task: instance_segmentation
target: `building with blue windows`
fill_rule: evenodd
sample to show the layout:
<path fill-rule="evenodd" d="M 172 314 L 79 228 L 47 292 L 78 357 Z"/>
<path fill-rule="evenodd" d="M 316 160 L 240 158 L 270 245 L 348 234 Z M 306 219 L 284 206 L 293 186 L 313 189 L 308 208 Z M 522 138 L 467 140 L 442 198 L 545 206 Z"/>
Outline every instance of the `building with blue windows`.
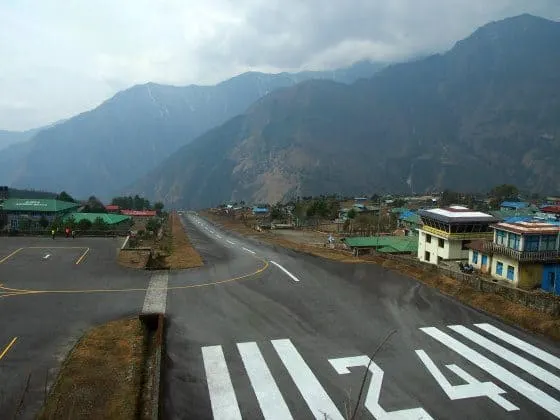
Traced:
<path fill-rule="evenodd" d="M 538 221 L 518 221 L 516 222 L 503 222 L 491 225 L 494 233 L 492 241 L 483 242 L 479 241 L 470 244 L 469 261 L 474 267 L 496 279 L 506 281 L 519 288 L 528 289 L 541 288 L 546 291 L 560 294 L 560 225 Z"/>

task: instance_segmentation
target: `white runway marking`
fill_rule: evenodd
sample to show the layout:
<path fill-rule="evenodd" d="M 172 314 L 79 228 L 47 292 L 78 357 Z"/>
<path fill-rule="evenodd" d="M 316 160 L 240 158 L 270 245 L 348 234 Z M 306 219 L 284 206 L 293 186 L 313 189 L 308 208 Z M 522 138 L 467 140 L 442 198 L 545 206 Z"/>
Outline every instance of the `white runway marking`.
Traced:
<path fill-rule="evenodd" d="M 274 261 L 270 261 L 272 264 L 276 266 L 296 282 L 297 282 L 301 281 L 286 269 L 282 266 Z"/>

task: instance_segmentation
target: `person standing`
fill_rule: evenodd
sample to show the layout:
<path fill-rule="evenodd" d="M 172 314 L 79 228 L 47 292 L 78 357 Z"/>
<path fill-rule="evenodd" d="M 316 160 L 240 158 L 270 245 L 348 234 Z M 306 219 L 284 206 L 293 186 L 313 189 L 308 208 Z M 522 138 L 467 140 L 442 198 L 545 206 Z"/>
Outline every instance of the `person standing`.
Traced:
<path fill-rule="evenodd" d="M 56 230 L 53 228 L 51 231 L 52 239 L 54 240 L 55 238 Z"/>

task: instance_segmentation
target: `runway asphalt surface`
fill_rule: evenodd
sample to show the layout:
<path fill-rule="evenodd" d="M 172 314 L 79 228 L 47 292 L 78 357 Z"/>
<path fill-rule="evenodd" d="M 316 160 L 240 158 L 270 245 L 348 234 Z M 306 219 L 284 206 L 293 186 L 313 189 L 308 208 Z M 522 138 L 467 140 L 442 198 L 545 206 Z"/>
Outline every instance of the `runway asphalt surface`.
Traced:
<path fill-rule="evenodd" d="M 164 382 L 164 418 L 183 419 L 262 419 L 321 419 L 364 418 L 440 419 L 477 418 L 554 418 L 560 416 L 560 351 L 556 343 L 527 333 L 463 305 L 412 279 L 375 265 L 336 263 L 259 243 L 224 231 L 192 214 L 185 217 L 188 233 L 206 261 L 206 267 L 195 273 L 185 272 L 171 274 L 169 282 L 221 280 L 238 277 L 243 273 L 266 269 L 253 276 L 209 287 L 193 288 L 188 291 L 170 290 L 167 297 L 167 356 Z"/>
<path fill-rule="evenodd" d="M 92 325 L 138 313 L 148 301 L 168 316 L 163 385 L 163 414 L 165 419 L 313 419 L 372 418 L 433 419 L 492 418 L 560 418 L 560 351 L 557 344 L 510 326 L 463 305 L 407 277 L 375 265 L 337 263 L 267 245 L 223 231 L 191 213 L 183 219 L 190 238 L 205 260 L 204 268 L 166 273 L 137 272 L 118 267 L 114 261 L 118 243 L 105 240 L 0 238 L 0 377 L 1 381 L 0 420 L 12 414 L 31 372 L 22 418 L 32 418 L 42 404 L 46 371 L 54 372 L 77 338 Z M 167 285 L 167 294 L 157 287 L 146 295 L 147 285 Z M 72 249 L 53 248 L 54 243 L 72 244 Z M 91 251 L 76 265 L 86 248 Z"/>

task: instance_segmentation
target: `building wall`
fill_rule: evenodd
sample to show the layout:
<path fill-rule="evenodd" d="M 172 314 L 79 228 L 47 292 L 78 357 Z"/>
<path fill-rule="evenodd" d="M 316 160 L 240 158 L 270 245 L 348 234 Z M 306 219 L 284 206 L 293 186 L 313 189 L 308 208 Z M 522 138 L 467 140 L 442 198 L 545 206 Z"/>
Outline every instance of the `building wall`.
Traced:
<path fill-rule="evenodd" d="M 469 250 L 468 253 L 468 264 L 471 265 L 483 273 L 490 273 L 492 265 L 492 256 L 488 254 L 479 251 Z M 477 253 L 477 258 L 475 263 L 474 259 L 474 254 Z M 482 261 L 485 260 L 486 264 L 483 266 Z"/>
<path fill-rule="evenodd" d="M 560 296 L 560 264 L 544 264 L 542 268 L 541 287 L 547 291 L 555 294 Z"/>
<path fill-rule="evenodd" d="M 420 261 L 427 262 L 434 264 L 438 264 L 439 259 L 444 260 L 456 260 L 467 259 L 469 256 L 469 250 L 462 250 L 462 240 L 451 240 L 437 236 L 432 233 L 428 233 L 420 229 L 418 239 L 418 257 Z M 427 236 L 430 235 L 431 241 L 427 243 Z M 426 252 L 430 253 L 430 258 L 428 261 Z"/>
<path fill-rule="evenodd" d="M 543 276 L 543 264 L 520 264 L 519 270 L 518 287 L 521 288 L 530 290 L 541 284 Z"/>
<path fill-rule="evenodd" d="M 491 276 L 497 279 L 506 281 L 510 282 L 513 286 L 518 287 L 519 271 L 519 265 L 517 261 L 501 255 L 494 255 L 491 262 Z M 514 269 L 514 273 L 513 280 L 507 279 L 508 266 L 512 266 Z M 500 261 L 503 265 L 503 269 L 501 275 L 497 273 L 497 266 Z"/>

